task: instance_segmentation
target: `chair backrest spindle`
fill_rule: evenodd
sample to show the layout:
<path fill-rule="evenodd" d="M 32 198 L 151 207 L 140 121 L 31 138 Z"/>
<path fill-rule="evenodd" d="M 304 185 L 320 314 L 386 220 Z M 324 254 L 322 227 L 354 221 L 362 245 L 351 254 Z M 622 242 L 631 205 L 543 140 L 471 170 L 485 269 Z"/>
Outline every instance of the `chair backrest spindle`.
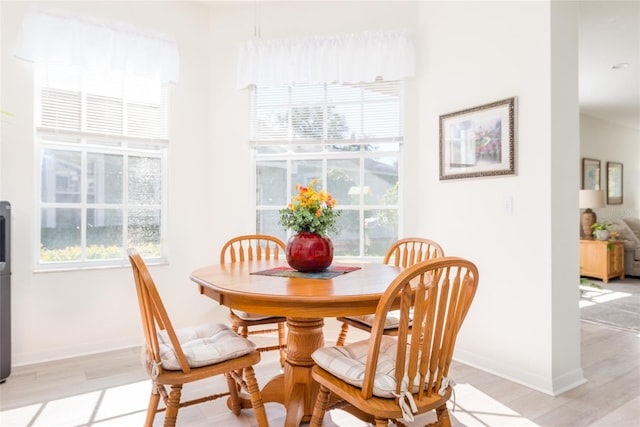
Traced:
<path fill-rule="evenodd" d="M 242 235 L 234 238 L 225 243 L 220 253 L 220 263 L 235 262 L 239 261 L 242 262 L 246 260 L 263 260 L 278 259 L 281 252 L 284 253 L 285 245 L 281 240 L 269 235 Z"/>
<path fill-rule="evenodd" d="M 145 337 L 148 369 L 151 369 L 150 363 L 156 363 L 156 369 L 162 369 L 161 364 L 160 349 L 157 335 L 159 331 L 165 331 L 170 341 L 183 372 L 187 373 L 191 371 L 181 346 L 155 284 L 144 262 L 138 252 L 134 249 L 129 249 L 128 254 L 131 265 L 134 272 L 134 278 L 138 295 L 140 309 Z"/>
<path fill-rule="evenodd" d="M 441 246 L 433 240 L 422 238 L 411 237 L 398 240 L 391 245 L 384 257 L 383 263 L 402 267 L 406 268 L 416 263 L 435 258 L 444 256 L 444 252 Z"/>
<path fill-rule="evenodd" d="M 415 384 L 409 391 L 418 393 L 419 398 L 426 394 L 437 393 L 448 373 L 457 335 L 469 309 L 478 285 L 478 271 L 474 264 L 461 258 L 453 257 L 441 257 L 416 263 L 400 273 L 387 289 L 377 308 L 371 336 L 362 389 L 362 397 L 368 400 L 372 395 L 379 350 L 383 335 L 385 318 L 390 310 L 398 310 L 400 321 L 395 360 L 396 393 L 400 393 L 402 384 Z M 408 324 L 412 318 L 412 327 Z M 416 386 L 424 383 L 424 387 Z"/>

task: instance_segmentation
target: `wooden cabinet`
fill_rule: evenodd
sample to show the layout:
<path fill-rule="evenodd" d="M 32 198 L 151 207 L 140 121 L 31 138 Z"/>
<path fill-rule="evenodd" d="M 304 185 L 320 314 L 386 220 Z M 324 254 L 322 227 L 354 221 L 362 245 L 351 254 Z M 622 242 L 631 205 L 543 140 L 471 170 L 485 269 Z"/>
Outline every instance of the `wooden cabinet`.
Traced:
<path fill-rule="evenodd" d="M 606 284 L 610 278 L 617 277 L 624 279 L 624 245 L 622 241 L 580 240 L 580 275 L 585 276 L 599 278 Z"/>

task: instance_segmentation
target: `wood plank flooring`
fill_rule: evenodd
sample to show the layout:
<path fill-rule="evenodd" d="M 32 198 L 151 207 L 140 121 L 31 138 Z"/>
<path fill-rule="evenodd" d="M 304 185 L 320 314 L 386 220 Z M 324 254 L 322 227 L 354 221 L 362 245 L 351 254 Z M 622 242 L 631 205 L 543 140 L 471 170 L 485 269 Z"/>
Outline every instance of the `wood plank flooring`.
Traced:
<path fill-rule="evenodd" d="M 582 366 L 588 382 L 555 398 L 460 363 L 454 363 L 451 376 L 456 380 L 455 411 L 451 413 L 453 426 L 519 426 L 640 427 L 640 336 L 634 333 L 582 322 Z M 15 368 L 5 383 L 0 386 L 0 427 L 57 426 L 84 427 L 139 426 L 143 424 L 150 386 L 140 363 L 140 349 L 127 349 L 96 355 Z M 224 399 L 180 409 L 178 426 L 220 426 L 243 427 L 256 425 L 251 409 L 237 417 L 230 413 Z M 263 360 L 255 369 L 261 385 L 279 371 L 276 352 L 263 355 Z M 340 411 L 332 411 L 326 415 L 324 425 L 330 427 L 341 426 L 358 427 L 367 425 Z M 221 377 L 186 386 L 183 393 L 193 395 L 206 388 L 208 392 L 223 391 L 226 385 Z M 272 426 L 283 426 L 284 410 L 280 405 L 270 403 L 265 406 Z M 435 419 L 430 413 L 416 420 L 411 426 L 420 426 Z M 154 426 L 162 426 L 163 412 L 156 416 Z"/>

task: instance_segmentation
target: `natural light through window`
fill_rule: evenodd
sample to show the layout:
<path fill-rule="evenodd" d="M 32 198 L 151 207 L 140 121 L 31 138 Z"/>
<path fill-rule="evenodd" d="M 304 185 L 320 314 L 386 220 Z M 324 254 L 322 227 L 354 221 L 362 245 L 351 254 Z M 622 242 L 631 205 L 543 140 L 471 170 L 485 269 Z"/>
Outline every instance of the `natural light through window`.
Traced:
<path fill-rule="evenodd" d="M 599 289 L 591 287 L 585 286 L 581 286 L 582 297 L 579 302 L 579 307 L 581 308 L 595 305 L 599 303 L 603 303 L 624 298 L 631 297 L 632 295 L 628 293 L 617 291 L 603 289 Z"/>
<path fill-rule="evenodd" d="M 33 404 L 0 412 L 1 426 L 27 426 L 38 427 L 67 426 L 84 427 L 97 426 L 102 427 L 143 425 L 146 414 L 150 385 L 148 380 L 123 385 L 110 387 L 68 397 Z M 537 427 L 537 425 L 504 404 L 469 384 L 464 383 L 455 385 L 455 407 L 452 411 L 453 399 L 447 404 L 454 425 L 504 427 Z M 334 424 L 341 427 L 366 427 L 366 424 L 344 411 L 336 410 L 328 412 L 326 417 Z M 406 423 L 409 427 L 422 426 L 427 422 L 435 421 L 435 414 L 430 413 L 419 416 L 413 423 Z M 283 414 L 281 404 L 267 403 L 266 408 L 270 417 L 279 419 Z M 220 400 L 216 410 L 227 410 L 224 400 Z M 187 413 L 190 409 L 185 408 L 181 410 L 183 419 L 188 419 Z M 215 386 L 224 387 L 221 379 Z M 197 411 L 197 406 L 192 408 Z"/>
<path fill-rule="evenodd" d="M 495 399 L 469 384 L 458 384 L 454 388 L 455 392 L 456 406 L 454 411 L 450 411 L 450 416 L 458 421 L 460 425 L 469 426 L 513 427 L 534 427 L 538 425 L 529 420 Z"/>
<path fill-rule="evenodd" d="M 124 426 L 143 425 L 145 420 L 150 386 L 149 380 L 133 383 L 38 403 L 18 408 L 0 411 L 1 426 L 25 426 L 36 427 L 69 426 L 85 427 L 92 426 Z"/>
<path fill-rule="evenodd" d="M 255 163 L 256 233 L 274 235 L 286 241 L 286 232 L 278 224 L 278 210 L 284 207 L 295 192 L 295 186 L 318 178 L 318 188 L 329 191 L 337 202 L 336 209 L 343 211 L 337 222 L 337 234 L 332 236 L 336 256 L 361 257 L 382 257 L 390 244 L 398 238 L 400 225 L 397 217 L 401 203 L 399 198 L 400 152 L 403 139 L 403 85 L 401 81 L 377 81 L 370 83 L 348 84 L 307 84 L 253 89 L 251 93 L 250 145 Z"/>

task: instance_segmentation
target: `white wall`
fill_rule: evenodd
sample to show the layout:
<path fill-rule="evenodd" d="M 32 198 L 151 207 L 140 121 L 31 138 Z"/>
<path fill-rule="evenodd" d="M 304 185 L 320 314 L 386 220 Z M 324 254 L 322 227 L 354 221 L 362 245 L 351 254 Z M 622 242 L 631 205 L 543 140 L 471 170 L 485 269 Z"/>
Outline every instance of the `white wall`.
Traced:
<path fill-rule="evenodd" d="M 420 174 L 424 192 L 421 234 L 430 236 L 443 244 L 446 253 L 467 257 L 478 264 L 481 276 L 479 291 L 455 351 L 458 359 L 552 394 L 580 382 L 577 293 L 577 238 L 574 227 L 563 229 L 557 225 L 566 223 L 572 205 L 577 205 L 577 172 L 575 158 L 578 154 L 577 127 L 577 87 L 558 99 L 552 97 L 551 89 L 564 83 L 571 87 L 577 73 L 576 39 L 577 25 L 570 20 L 567 27 L 573 46 L 552 38 L 552 12 L 548 3 L 541 2 L 424 2 L 421 11 L 421 115 L 421 159 L 426 170 Z M 438 116 L 517 95 L 517 176 L 447 181 L 438 181 Z M 567 319 L 564 328 L 551 303 L 557 289 L 566 291 L 559 295 Z M 573 51 L 574 60 L 558 65 L 551 48 L 556 43 L 557 49 Z M 513 199 L 513 216 L 503 212 L 505 199 Z M 563 208 L 557 200 L 565 200 L 570 209 Z M 554 157 L 561 161 L 562 176 Z M 563 358 L 560 370 L 554 363 Z"/>
<path fill-rule="evenodd" d="M 448 254 L 464 256 L 476 262 L 480 270 L 480 289 L 459 339 L 455 355 L 462 360 L 553 395 L 583 380 L 579 363 L 577 227 L 565 227 L 577 219 L 578 154 L 577 97 L 571 90 L 554 95 L 551 90 L 576 77 L 573 61 L 557 64 L 557 57 L 577 47 L 553 38 L 559 25 L 553 18 L 567 13 L 569 34 L 577 28 L 571 23 L 571 9 L 555 11 L 547 2 L 259 2 L 262 38 L 406 28 L 413 32 L 418 62 L 418 75 L 407 83 L 406 125 L 403 167 L 404 235 L 426 235 L 441 242 Z M 86 2 L 65 5 L 100 16 L 115 17 L 176 35 L 181 53 L 181 79 L 173 91 L 173 116 L 169 204 L 171 265 L 152 269 L 177 323 L 189 323 L 206 317 L 224 319 L 225 310 L 200 297 L 187 277 L 191 270 L 214 259 L 218 247 L 230 236 L 252 230 L 249 158 L 246 140 L 248 95 L 234 87 L 238 43 L 253 36 L 255 4 L 251 2 L 212 2 L 208 10 L 201 2 L 147 2 L 107 3 Z M 16 264 L 14 270 L 14 363 L 20 364 L 135 344 L 140 336 L 130 271 L 124 269 L 78 272 L 33 274 L 30 261 L 35 240 L 32 129 L 32 95 L 30 66 L 13 59 L 9 51 L 26 5 L 2 2 L 2 108 L 18 113 L 10 130 L 3 127 L 1 197 L 14 201 Z M 438 181 L 438 116 L 512 96 L 518 96 L 517 176 Z M 513 198 L 513 215 L 506 215 L 502 208 L 505 198 Z M 334 324 L 328 321 L 325 335 L 329 340 L 338 335 Z"/>
<path fill-rule="evenodd" d="M 2 12 L 2 73 L 0 106 L 14 114 L 2 127 L 0 198 L 10 200 L 13 206 L 12 344 L 13 364 L 23 364 L 134 345 L 143 342 L 133 279 L 129 268 L 60 272 L 34 273 L 32 264 L 39 227 L 34 220 L 36 177 L 33 134 L 33 65 L 13 58 L 13 48 L 22 17 L 32 3 L 2 1 Z M 226 310 L 200 297 L 187 275 L 190 271 L 215 259 L 217 245 L 210 240 L 217 222 L 211 182 L 212 154 L 209 89 L 210 83 L 207 33 L 209 26 L 206 5 L 186 2 L 46 2 L 47 7 L 60 7 L 97 18 L 127 21 L 138 26 L 175 35 L 178 43 L 181 62 L 180 82 L 172 90 L 168 233 L 170 245 L 170 266 L 150 267 L 169 309 L 180 325 L 199 322 L 216 312 L 224 320 Z"/>
<path fill-rule="evenodd" d="M 639 174 L 640 150 L 640 130 L 622 126 L 614 123 L 582 114 L 580 118 L 580 130 L 581 146 L 580 161 L 585 157 L 600 160 L 601 164 L 601 188 L 606 190 L 607 181 L 606 166 L 607 161 L 623 163 L 623 205 L 608 205 L 607 207 L 595 210 L 599 220 L 609 218 L 638 217 L 640 214 L 638 210 L 638 202 L 640 198 Z"/>

